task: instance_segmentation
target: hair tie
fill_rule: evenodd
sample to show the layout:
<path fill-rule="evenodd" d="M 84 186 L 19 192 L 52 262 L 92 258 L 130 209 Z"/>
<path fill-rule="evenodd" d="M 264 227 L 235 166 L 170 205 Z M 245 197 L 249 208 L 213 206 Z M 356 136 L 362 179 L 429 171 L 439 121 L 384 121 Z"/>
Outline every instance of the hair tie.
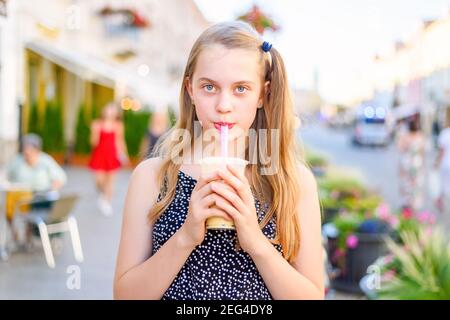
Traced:
<path fill-rule="evenodd" d="M 265 52 L 269 52 L 271 50 L 272 46 L 273 45 L 268 42 L 264 41 L 262 45 L 261 46 L 262 50 Z"/>

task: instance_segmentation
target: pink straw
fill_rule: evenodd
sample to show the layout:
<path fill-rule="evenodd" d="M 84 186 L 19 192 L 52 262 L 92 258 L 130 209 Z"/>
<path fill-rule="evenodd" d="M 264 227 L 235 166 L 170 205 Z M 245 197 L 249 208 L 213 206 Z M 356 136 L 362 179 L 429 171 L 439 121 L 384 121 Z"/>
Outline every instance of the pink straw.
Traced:
<path fill-rule="evenodd" d="M 222 125 L 221 128 L 220 132 L 221 148 L 221 156 L 223 157 L 227 157 L 228 155 L 228 125 Z"/>

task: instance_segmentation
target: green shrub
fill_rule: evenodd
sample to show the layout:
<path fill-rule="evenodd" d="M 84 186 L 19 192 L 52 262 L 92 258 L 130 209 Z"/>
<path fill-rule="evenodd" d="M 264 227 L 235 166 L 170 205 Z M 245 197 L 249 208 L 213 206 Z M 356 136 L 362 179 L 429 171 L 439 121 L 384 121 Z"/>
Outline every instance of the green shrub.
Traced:
<path fill-rule="evenodd" d="M 46 152 L 61 152 L 65 150 L 64 132 L 63 125 L 62 107 L 60 103 L 50 102 L 46 105 L 44 123 L 42 130 L 43 150 Z"/>
<path fill-rule="evenodd" d="M 39 121 L 39 115 L 38 110 L 37 103 L 32 103 L 30 110 L 30 113 L 28 121 L 28 132 L 30 133 L 34 133 L 40 136 L 42 136 L 41 121 Z"/>
<path fill-rule="evenodd" d="M 78 111 L 76 129 L 76 134 L 75 141 L 74 152 L 78 154 L 88 154 L 91 152 L 90 137 L 90 123 L 89 119 L 87 119 L 86 115 L 85 106 L 81 106 Z"/>
<path fill-rule="evenodd" d="M 136 111 L 125 111 L 123 117 L 124 121 L 125 133 L 125 139 L 129 156 L 131 157 L 135 157 L 139 155 L 140 147 L 142 141 L 147 131 L 148 123 L 151 117 L 151 113 L 146 111 L 134 112 Z"/>

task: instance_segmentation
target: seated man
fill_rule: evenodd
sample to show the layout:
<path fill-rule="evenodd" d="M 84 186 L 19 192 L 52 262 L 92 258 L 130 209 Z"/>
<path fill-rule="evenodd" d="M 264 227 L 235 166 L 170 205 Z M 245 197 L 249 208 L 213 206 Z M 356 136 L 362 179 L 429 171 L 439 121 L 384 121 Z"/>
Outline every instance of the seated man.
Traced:
<path fill-rule="evenodd" d="M 11 183 L 20 185 L 29 192 L 20 191 L 16 194 L 11 193 L 7 199 L 7 216 L 11 221 L 14 211 L 14 206 L 16 201 L 30 198 L 30 193 L 35 194 L 33 195 L 51 192 L 56 192 L 66 183 L 67 179 L 66 174 L 51 156 L 41 151 L 42 145 L 42 140 L 37 134 L 28 134 L 22 139 L 23 150 L 22 154 L 18 155 L 7 167 L 7 178 Z"/>

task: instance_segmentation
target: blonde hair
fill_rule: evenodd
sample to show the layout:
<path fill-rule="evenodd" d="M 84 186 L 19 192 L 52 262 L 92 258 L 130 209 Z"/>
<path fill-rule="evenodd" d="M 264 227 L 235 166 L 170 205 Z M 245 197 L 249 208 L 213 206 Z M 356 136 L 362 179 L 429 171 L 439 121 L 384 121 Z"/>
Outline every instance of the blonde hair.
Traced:
<path fill-rule="evenodd" d="M 279 140 L 274 151 L 278 153 L 278 169 L 277 174 L 269 175 L 259 175 L 263 168 L 258 160 L 256 164 L 250 164 L 251 172 L 251 186 L 253 190 L 258 190 L 256 197 L 263 203 L 268 204 L 268 210 L 260 224 L 261 230 L 274 216 L 276 220 L 277 236 L 272 242 L 281 245 L 284 258 L 290 262 L 294 260 L 299 250 L 300 238 L 300 226 L 297 210 L 300 191 L 299 174 L 299 165 L 303 162 L 300 151 L 295 138 L 295 117 L 283 60 L 278 51 L 274 48 L 270 49 L 270 54 L 264 52 L 261 48 L 262 40 L 259 35 L 249 24 L 239 21 L 218 23 L 205 30 L 196 41 L 190 53 L 184 73 L 180 96 L 180 116 L 174 127 L 159 139 L 152 156 L 162 156 L 163 160 L 158 177 L 158 183 L 164 190 L 159 201 L 152 207 L 149 213 L 150 221 L 156 221 L 169 206 L 175 195 L 177 181 L 180 164 L 176 164 L 170 159 L 165 157 L 176 147 L 182 154 L 185 146 L 193 146 L 194 140 L 194 122 L 196 118 L 195 110 L 187 90 L 185 80 L 192 79 L 198 57 L 202 50 L 212 45 L 219 44 L 228 49 L 241 48 L 252 50 L 260 53 L 261 75 L 262 85 L 266 81 L 270 81 L 269 89 L 263 100 L 263 108 L 259 108 L 251 128 L 258 134 L 260 129 L 279 129 Z M 169 139 L 173 131 L 179 129 L 187 129 L 191 134 L 191 139 L 184 139 L 180 142 Z M 272 139 L 270 133 L 267 137 L 269 152 L 271 154 Z M 259 155 L 259 146 L 255 143 L 253 152 Z"/>

